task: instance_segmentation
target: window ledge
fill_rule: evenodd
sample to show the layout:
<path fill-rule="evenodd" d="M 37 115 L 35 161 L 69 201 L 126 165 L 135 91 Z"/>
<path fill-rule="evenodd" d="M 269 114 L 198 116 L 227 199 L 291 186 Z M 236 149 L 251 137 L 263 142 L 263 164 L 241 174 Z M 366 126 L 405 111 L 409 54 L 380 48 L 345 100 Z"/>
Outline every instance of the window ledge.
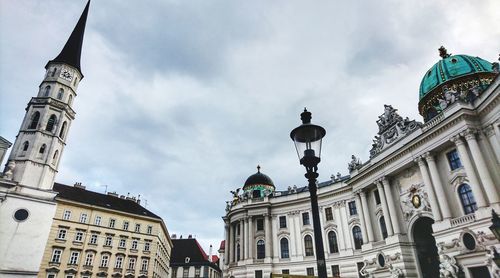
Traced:
<path fill-rule="evenodd" d="M 55 241 L 59 243 L 65 243 L 66 241 L 66 239 L 56 238 Z"/>
<path fill-rule="evenodd" d="M 49 266 L 60 266 L 60 262 L 49 262 Z"/>

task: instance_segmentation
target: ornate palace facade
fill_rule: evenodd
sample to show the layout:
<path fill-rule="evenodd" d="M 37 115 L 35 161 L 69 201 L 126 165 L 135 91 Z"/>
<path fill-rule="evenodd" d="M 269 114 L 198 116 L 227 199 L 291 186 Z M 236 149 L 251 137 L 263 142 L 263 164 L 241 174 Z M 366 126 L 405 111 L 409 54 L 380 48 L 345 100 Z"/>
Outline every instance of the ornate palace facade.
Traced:
<path fill-rule="evenodd" d="M 498 74 L 498 63 L 491 63 L 477 57 L 447 54 L 446 49 L 440 48 L 441 59 L 425 74 L 420 87 L 419 110 L 424 119 L 423 123 L 400 116 L 395 108 L 387 104 L 377 122 L 380 131 L 374 138 L 369 160 L 363 164 L 354 155 L 348 166 L 350 172 L 348 176 L 336 175 L 330 180 L 318 184 L 318 199 L 328 275 L 344 277 L 499 277 L 500 273 L 492 259 L 493 248 L 500 246 L 490 230 L 492 209 L 500 210 L 499 186 L 500 182 L 500 78 Z M 289 187 L 286 191 L 276 191 L 272 180 L 259 171 L 249 177 L 242 189 L 233 192 L 233 200 L 227 203 L 225 222 L 225 242 L 223 267 L 224 277 L 269 277 L 269 273 L 317 274 L 309 194 L 306 188 Z"/>

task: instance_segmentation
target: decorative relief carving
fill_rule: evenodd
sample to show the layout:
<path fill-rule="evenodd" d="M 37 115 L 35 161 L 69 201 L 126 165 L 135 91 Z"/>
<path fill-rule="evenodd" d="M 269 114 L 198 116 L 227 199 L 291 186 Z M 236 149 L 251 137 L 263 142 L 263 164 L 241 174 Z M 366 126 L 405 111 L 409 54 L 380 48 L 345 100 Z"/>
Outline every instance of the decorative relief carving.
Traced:
<path fill-rule="evenodd" d="M 15 168 L 16 164 L 15 161 L 11 160 L 11 162 L 10 160 L 4 170 L 3 178 L 7 180 L 12 180 L 13 176 L 13 172 Z"/>
<path fill-rule="evenodd" d="M 384 113 L 380 115 L 377 121 L 379 131 L 375 137 L 373 141 L 372 148 L 370 151 L 370 158 L 375 156 L 390 145 L 395 142 L 422 126 L 422 123 L 412 120 L 407 117 L 403 119 L 397 112 L 397 110 L 390 105 L 384 105 Z"/>
<path fill-rule="evenodd" d="M 441 262 L 439 266 L 440 278 L 458 278 L 459 267 L 456 265 L 457 263 L 454 257 L 451 257 L 447 255 L 443 254 L 442 253 L 439 257 Z"/>
<path fill-rule="evenodd" d="M 389 265 L 390 277 L 393 278 L 400 278 L 404 277 L 404 272 L 399 268 L 393 266 L 393 264 L 391 264 Z"/>
<path fill-rule="evenodd" d="M 429 202 L 429 198 L 427 193 L 424 189 L 422 182 L 421 184 L 411 185 L 409 189 L 400 195 L 401 203 L 401 207 L 405 220 L 408 221 L 413 215 L 418 214 L 422 212 L 431 212 L 431 208 Z"/>
<path fill-rule="evenodd" d="M 348 169 L 350 173 L 353 172 L 353 171 L 361 168 L 362 164 L 361 160 L 354 155 L 352 155 L 351 158 L 351 162 L 348 163 Z"/>

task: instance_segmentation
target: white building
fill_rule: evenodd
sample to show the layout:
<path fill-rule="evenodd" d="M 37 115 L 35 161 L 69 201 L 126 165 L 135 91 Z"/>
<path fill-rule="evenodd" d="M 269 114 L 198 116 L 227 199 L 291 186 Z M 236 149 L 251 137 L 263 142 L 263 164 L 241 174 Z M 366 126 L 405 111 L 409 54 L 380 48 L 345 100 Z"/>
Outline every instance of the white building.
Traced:
<path fill-rule="evenodd" d="M 56 195 L 52 188 L 71 124 L 75 117 L 73 105 L 79 83 L 83 77 L 80 67 L 80 57 L 89 5 L 88 2 L 76 26 L 60 54 L 45 66 L 46 72 L 35 95 L 29 102 L 26 109 L 25 116 L 14 144 L 4 171 L 0 179 L 0 277 L 36 277 L 38 272 L 56 208 L 56 203 L 54 199 Z"/>
<path fill-rule="evenodd" d="M 500 277 L 500 272 L 492 260 L 492 250 L 500 245 L 489 229 L 492 209 L 500 211 L 499 185 L 500 181 L 500 78 L 498 74 L 498 63 L 490 63 L 482 59 L 465 55 L 449 55 L 441 48 L 441 58 L 424 76 L 420 89 L 419 111 L 426 122 L 422 123 L 400 116 L 392 106 L 385 105 L 384 112 L 377 121 L 379 132 L 375 137 L 369 160 L 363 164 L 354 156 L 349 164 L 350 176 L 339 176 L 318 184 L 318 199 L 328 276 L 361 277 Z M 284 191 L 276 191 L 272 180 L 259 171 L 248 178 L 240 194 L 236 191 L 231 202 L 227 204 L 225 220 L 225 240 L 222 269 L 225 277 L 269 277 L 270 273 L 317 274 L 309 194 L 306 188 L 289 188 Z"/>

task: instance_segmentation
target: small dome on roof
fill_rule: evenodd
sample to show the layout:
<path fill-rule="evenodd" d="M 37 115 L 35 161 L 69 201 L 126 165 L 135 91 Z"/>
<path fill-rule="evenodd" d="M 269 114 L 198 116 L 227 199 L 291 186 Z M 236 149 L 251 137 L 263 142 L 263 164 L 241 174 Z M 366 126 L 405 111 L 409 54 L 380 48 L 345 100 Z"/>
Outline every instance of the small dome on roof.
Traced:
<path fill-rule="evenodd" d="M 482 90 L 488 86 L 497 74 L 493 68 L 493 64 L 481 58 L 467 55 L 456 55 L 448 54 L 445 48 L 442 46 L 439 48 L 441 59 L 428 70 L 421 81 L 419 92 L 419 112 L 427 121 L 440 111 L 438 103 L 440 99 L 445 99 L 444 92 L 450 89 L 457 92 L 463 91 L 467 92 L 477 86 Z"/>
<path fill-rule="evenodd" d="M 276 189 L 275 188 L 274 184 L 270 177 L 260 172 L 260 166 L 257 166 L 257 168 L 258 172 L 248 177 L 243 187 L 243 190 L 248 192 L 249 191 L 256 191 L 254 190 L 262 191 L 266 190 L 267 191 L 272 192 Z"/>

